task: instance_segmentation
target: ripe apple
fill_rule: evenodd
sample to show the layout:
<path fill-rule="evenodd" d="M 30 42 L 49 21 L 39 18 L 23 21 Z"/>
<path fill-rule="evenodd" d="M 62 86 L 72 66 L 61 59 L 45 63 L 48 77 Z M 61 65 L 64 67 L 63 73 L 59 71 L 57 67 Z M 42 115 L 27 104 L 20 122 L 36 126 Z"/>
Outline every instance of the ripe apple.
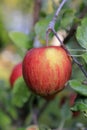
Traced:
<path fill-rule="evenodd" d="M 27 126 L 26 130 L 39 130 L 39 127 L 36 125 L 32 125 L 28 127 Z"/>
<path fill-rule="evenodd" d="M 42 96 L 47 96 L 52 95 L 62 90 L 63 89 L 65 84 L 70 78 L 72 70 L 72 63 L 70 58 L 67 54 L 67 53 L 62 47 L 58 46 L 50 46 L 46 47 L 34 48 L 28 51 L 24 58 L 22 66 L 23 68 L 23 76 L 25 81 L 28 86 L 33 92 Z"/>
<path fill-rule="evenodd" d="M 12 88 L 14 84 L 17 79 L 22 76 L 22 63 L 18 63 L 13 69 L 10 76 L 10 84 Z"/>

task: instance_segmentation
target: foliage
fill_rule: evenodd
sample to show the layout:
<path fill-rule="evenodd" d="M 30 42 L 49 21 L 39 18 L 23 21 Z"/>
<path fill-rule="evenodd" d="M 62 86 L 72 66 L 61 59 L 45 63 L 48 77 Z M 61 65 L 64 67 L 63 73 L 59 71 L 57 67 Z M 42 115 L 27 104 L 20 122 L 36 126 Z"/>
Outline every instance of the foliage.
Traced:
<path fill-rule="evenodd" d="M 86 49 L 87 47 L 87 34 L 86 36 L 87 32 L 87 18 L 86 17 L 81 21 L 81 25 L 79 26 L 78 27 L 76 35 L 76 37 L 79 43 L 82 47 Z"/>
<path fill-rule="evenodd" d="M 16 80 L 16 81 L 13 87 L 12 94 L 14 96 L 12 97 L 12 101 L 14 105 L 18 107 L 22 107 L 25 102 L 27 102 L 27 100 L 29 99 L 30 93 L 24 81 L 23 78 L 20 78 Z M 16 87 L 15 87 L 16 86 Z M 21 91 L 20 90 L 21 90 Z M 20 92 L 20 93 L 19 93 Z"/>

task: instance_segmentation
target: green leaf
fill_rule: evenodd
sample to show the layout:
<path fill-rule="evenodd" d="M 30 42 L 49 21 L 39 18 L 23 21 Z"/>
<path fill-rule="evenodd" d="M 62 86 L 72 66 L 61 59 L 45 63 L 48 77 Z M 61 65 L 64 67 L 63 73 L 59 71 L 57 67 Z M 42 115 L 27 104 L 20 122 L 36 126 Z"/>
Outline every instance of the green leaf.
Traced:
<path fill-rule="evenodd" d="M 86 116 L 87 118 L 87 98 L 83 96 L 81 96 L 79 97 L 78 95 L 77 99 L 76 99 L 74 104 L 71 108 L 72 111 L 79 111 L 83 112 L 84 116 Z"/>
<path fill-rule="evenodd" d="M 22 107 L 25 102 L 27 102 L 31 93 L 30 92 L 28 89 L 28 88 L 25 83 L 23 78 L 19 78 L 15 83 L 13 87 L 12 94 L 13 92 L 13 99 L 12 100 L 13 104 L 19 107 Z"/>
<path fill-rule="evenodd" d="M 73 64 L 72 77 L 73 79 L 80 80 L 84 80 L 85 76 L 84 75 L 81 71 L 76 64 Z"/>
<path fill-rule="evenodd" d="M 9 36 L 14 43 L 15 45 L 19 47 L 28 49 L 29 45 L 27 44 L 29 44 L 29 40 L 28 35 L 27 35 L 22 32 L 11 32 L 10 31 Z"/>
<path fill-rule="evenodd" d="M 68 26 L 72 25 L 72 23 L 75 17 L 75 11 L 71 9 L 66 9 L 62 17 L 61 23 L 61 27 L 66 28 Z"/>
<path fill-rule="evenodd" d="M 0 109 L 0 125 L 3 129 L 9 125 L 10 125 L 11 121 L 9 117 L 2 111 Z"/>
<path fill-rule="evenodd" d="M 77 28 L 76 37 L 79 43 L 82 47 L 87 49 L 87 18 L 84 18 L 81 23 L 81 25 Z"/>
<path fill-rule="evenodd" d="M 82 57 L 85 61 L 87 64 L 87 53 L 83 53 L 85 54 L 82 54 Z"/>
<path fill-rule="evenodd" d="M 72 116 L 68 102 L 66 102 L 62 107 L 61 111 L 61 115 L 62 119 L 66 120 L 71 118 Z"/>
<path fill-rule="evenodd" d="M 78 93 L 82 95 L 87 96 L 87 85 L 82 84 L 81 81 L 75 80 L 71 80 L 70 79 L 69 84 L 71 87 L 73 89 Z"/>
<path fill-rule="evenodd" d="M 73 111 L 82 111 L 87 110 L 87 104 L 83 103 L 85 102 L 80 101 L 79 102 L 75 102 L 77 103 L 70 109 Z"/>
<path fill-rule="evenodd" d="M 10 96 L 10 92 L 8 91 L 8 87 L 6 86 L 5 81 L 1 80 L 0 81 L 0 102 L 4 101 L 3 102 L 3 104 L 6 104 L 4 105 L 8 104 L 8 101 Z"/>
<path fill-rule="evenodd" d="M 36 23 L 35 28 L 35 32 L 39 40 L 42 42 L 46 40 L 46 31 L 49 23 L 52 17 L 53 16 L 50 16 L 46 18 L 41 20 L 40 21 Z"/>

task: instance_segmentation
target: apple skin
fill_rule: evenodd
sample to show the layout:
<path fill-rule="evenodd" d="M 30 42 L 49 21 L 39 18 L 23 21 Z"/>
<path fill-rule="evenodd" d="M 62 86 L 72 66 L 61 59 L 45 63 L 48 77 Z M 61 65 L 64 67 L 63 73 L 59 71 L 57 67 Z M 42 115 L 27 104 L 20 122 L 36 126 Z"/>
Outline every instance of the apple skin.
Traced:
<path fill-rule="evenodd" d="M 17 66 L 16 64 L 12 71 L 10 77 L 9 81 L 10 79 L 10 84 L 12 88 L 14 84 L 17 79 L 22 76 L 22 63 L 18 63 Z"/>
<path fill-rule="evenodd" d="M 72 63 L 70 58 L 67 54 L 66 52 L 62 47 L 58 46 L 50 46 L 46 47 L 34 48 L 28 51 L 24 58 L 22 66 L 23 76 L 26 83 L 29 88 L 35 93 L 42 96 L 47 96 L 52 95 L 62 90 L 63 89 L 65 84 L 70 78 L 72 70 Z"/>
<path fill-rule="evenodd" d="M 26 130 L 39 130 L 39 127 L 36 125 L 32 125 L 28 127 L 27 126 Z"/>

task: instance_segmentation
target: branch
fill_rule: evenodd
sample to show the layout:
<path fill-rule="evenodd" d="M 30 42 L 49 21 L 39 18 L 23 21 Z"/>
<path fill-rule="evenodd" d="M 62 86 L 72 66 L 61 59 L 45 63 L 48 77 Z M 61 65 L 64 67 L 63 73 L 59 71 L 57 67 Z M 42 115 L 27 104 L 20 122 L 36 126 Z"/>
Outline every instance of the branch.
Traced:
<path fill-rule="evenodd" d="M 43 105 L 39 111 L 37 115 L 38 119 L 39 119 L 41 115 L 48 106 L 50 102 L 51 101 L 46 101 Z"/>
<path fill-rule="evenodd" d="M 34 11 L 33 18 L 34 16 L 33 21 L 33 25 L 35 25 L 39 18 L 40 11 L 41 7 L 41 0 L 35 0 L 34 5 Z"/>
<path fill-rule="evenodd" d="M 63 0 L 60 5 L 55 14 L 54 15 L 54 16 L 48 27 L 47 33 L 48 31 L 52 31 L 50 30 L 53 29 L 55 25 L 57 18 L 63 6 L 67 0 Z"/>
<path fill-rule="evenodd" d="M 58 16 L 60 11 L 67 0 L 62 0 L 62 1 L 55 14 L 52 20 L 49 24 L 48 28 L 46 32 L 46 42 L 48 46 L 48 37 L 50 32 L 53 32 L 56 37 L 61 44 L 61 45 L 65 50 L 68 54 L 68 56 L 69 54 L 72 58 L 74 62 L 75 63 L 76 63 L 83 73 L 85 77 L 87 77 L 87 73 L 84 68 L 82 64 L 74 57 L 72 56 L 71 55 L 69 51 L 68 51 L 66 47 L 60 39 L 54 28 L 57 18 L 57 16 Z"/>
<path fill-rule="evenodd" d="M 50 102 L 51 101 L 46 101 L 42 106 L 39 111 L 38 108 L 34 108 L 33 111 L 33 118 L 30 123 L 30 124 L 34 124 L 32 123 L 37 124 L 40 117 L 44 111 L 48 106 Z"/>
<path fill-rule="evenodd" d="M 58 16 L 63 6 L 67 0 L 63 0 L 60 5 L 55 14 L 54 15 L 53 19 L 52 20 L 49 24 L 48 28 L 46 32 L 46 43 L 48 47 L 48 36 L 51 31 L 54 30 L 54 27 Z"/>

